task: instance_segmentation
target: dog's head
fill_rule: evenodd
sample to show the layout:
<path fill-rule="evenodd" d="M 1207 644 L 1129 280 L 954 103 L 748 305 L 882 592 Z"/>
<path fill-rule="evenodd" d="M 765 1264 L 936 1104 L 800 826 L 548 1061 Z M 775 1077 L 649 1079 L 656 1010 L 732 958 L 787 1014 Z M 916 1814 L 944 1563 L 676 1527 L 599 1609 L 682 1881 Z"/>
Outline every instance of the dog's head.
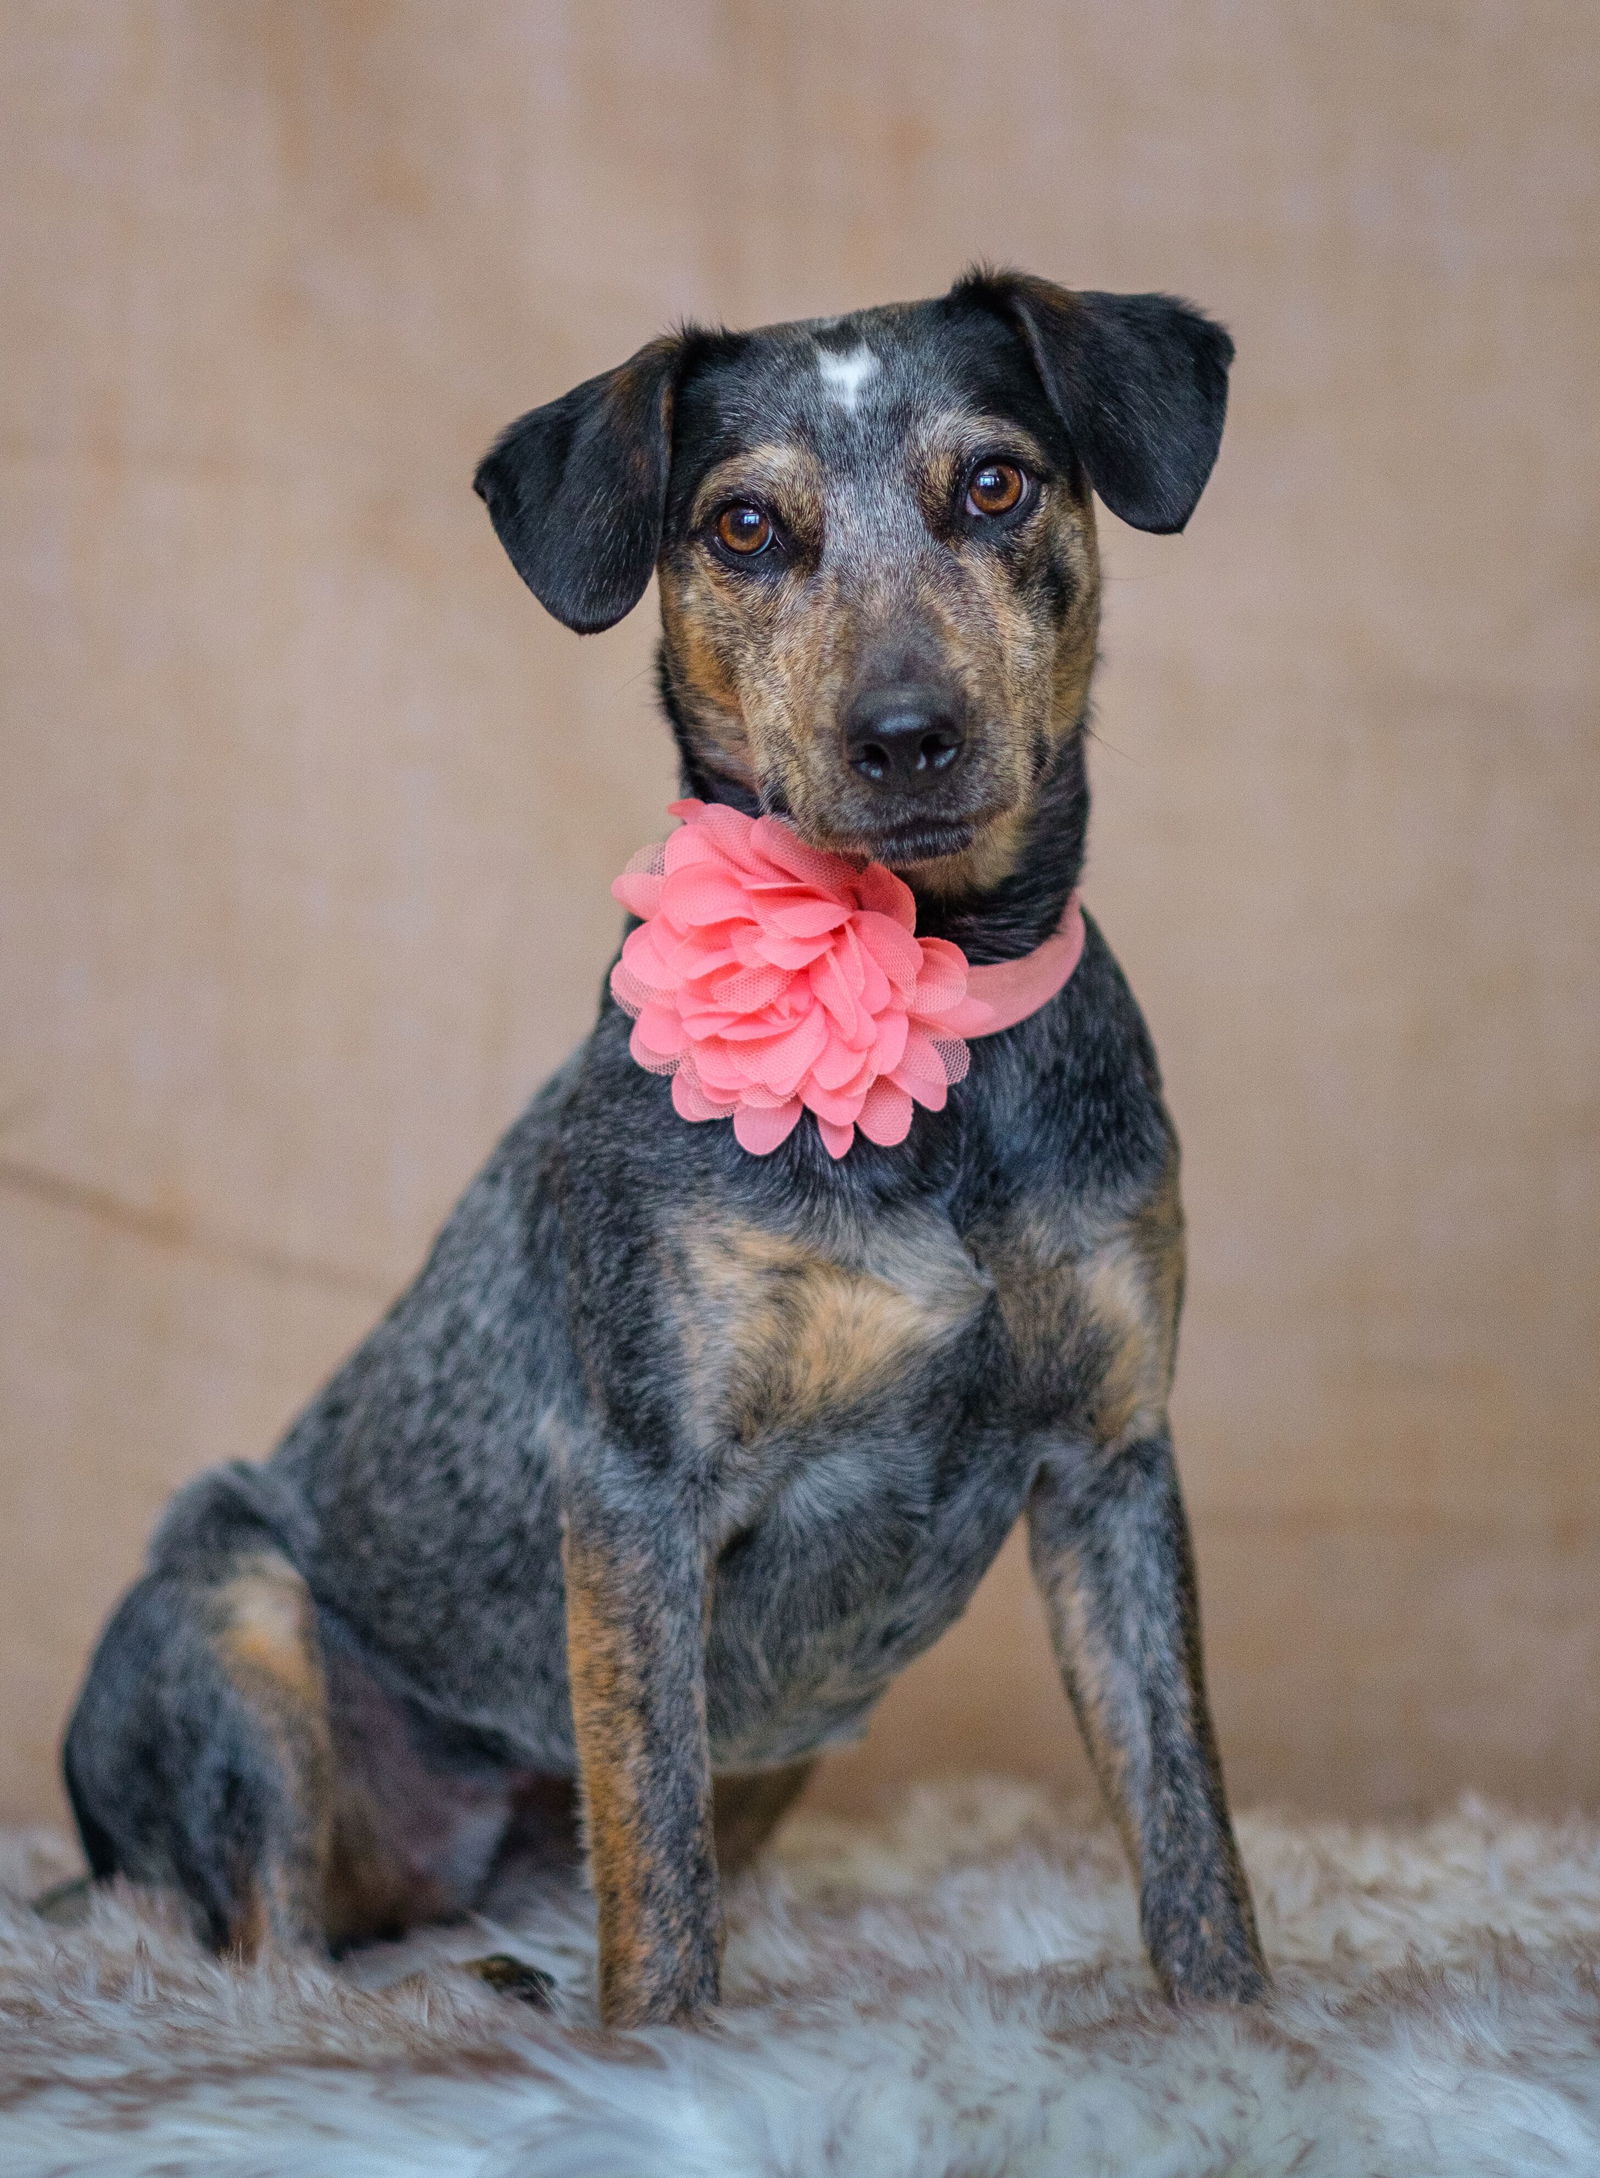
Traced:
<path fill-rule="evenodd" d="M 513 564 L 549 611 L 580 633 L 607 628 L 629 611 L 660 567 L 664 689 L 693 768 L 736 800 L 785 816 L 814 845 L 873 857 L 961 890 L 1005 874 L 1043 781 L 1082 718 L 1095 650 L 1100 588 L 1091 493 L 1130 523 L 1153 532 L 1181 530 L 1207 481 L 1220 441 L 1232 344 L 1222 328 L 1170 297 L 1075 293 L 1023 275 L 974 273 L 941 298 L 739 334 L 685 329 L 511 425 L 475 479 Z"/>

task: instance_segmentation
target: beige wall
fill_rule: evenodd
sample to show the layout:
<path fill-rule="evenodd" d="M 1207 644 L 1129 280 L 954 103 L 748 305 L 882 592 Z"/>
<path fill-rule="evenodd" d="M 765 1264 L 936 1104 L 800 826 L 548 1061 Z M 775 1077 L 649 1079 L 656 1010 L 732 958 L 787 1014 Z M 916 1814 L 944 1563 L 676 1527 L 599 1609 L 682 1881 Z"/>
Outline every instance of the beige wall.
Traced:
<path fill-rule="evenodd" d="M 1177 1404 L 1226 1746 L 1238 1794 L 1378 1808 L 1480 1785 L 1535 1802 L 1600 1797 L 1600 1462 L 1595 1458 L 1597 432 L 1600 16 L 1586 0 L 1419 0 L 1350 7 L 1264 0 L 726 0 L 369 0 L 9 0 L 0 12 L 4 755 L 0 804 L 0 1373 L 0 1810 L 51 1810 L 53 1743 L 82 1655 L 165 1493 L 202 1464 L 258 1452 L 400 1281 L 504 1121 L 584 1028 L 617 925 L 608 878 L 660 825 L 670 768 L 647 685 L 648 615 L 582 646 L 543 617 L 502 558 L 466 480 L 493 430 L 688 311 L 749 323 L 935 290 L 978 253 L 1088 285 L 1178 288 L 1224 316 L 1241 352 L 1221 471 L 1185 540 L 1142 539 L 1113 523 L 1090 896 L 1147 1002 L 1186 1139 L 1194 1266 Z M 822 1790 L 849 1799 L 904 1771 L 990 1763 L 1083 1781 L 1015 1552 L 954 1635 L 910 1675 Z"/>

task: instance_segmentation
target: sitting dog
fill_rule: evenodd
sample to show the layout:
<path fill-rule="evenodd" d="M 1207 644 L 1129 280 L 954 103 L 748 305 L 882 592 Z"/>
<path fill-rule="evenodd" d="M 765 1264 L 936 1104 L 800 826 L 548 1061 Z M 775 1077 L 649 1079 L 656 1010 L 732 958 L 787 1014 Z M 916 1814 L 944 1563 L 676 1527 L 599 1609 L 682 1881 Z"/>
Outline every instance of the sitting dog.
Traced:
<path fill-rule="evenodd" d="M 1064 1681 L 1136 1872 L 1148 1954 L 1172 1996 L 1249 2001 L 1266 1983 L 1203 1693 L 1192 1560 L 1166 1417 L 1184 1265 L 1176 1147 L 1147 1030 L 1103 937 L 1075 906 L 1088 807 L 1084 738 L 1100 602 L 1093 495 L 1145 531 L 1182 529 L 1217 456 L 1232 342 L 1184 303 L 978 271 L 937 299 L 743 333 L 684 328 L 509 427 L 476 480 L 515 567 L 551 614 L 580 634 L 612 626 L 660 574 L 662 699 L 682 758 L 685 828 L 618 892 L 642 916 L 589 1040 L 539 1093 L 452 1215 L 419 1278 L 261 1465 L 218 1468 L 179 1493 L 99 1644 L 65 1741 L 66 1778 L 92 1871 L 175 1887 L 217 1947 L 341 1946 L 470 1907 L 510 1840 L 568 1850 L 576 1800 L 598 1909 L 601 2017 L 615 2027 L 698 2018 L 718 1999 L 720 1873 L 759 1845 L 823 1748 L 856 1735 L 892 1677 L 954 1621 L 1022 1513 Z M 973 994 L 1028 984 L 987 1016 Z"/>

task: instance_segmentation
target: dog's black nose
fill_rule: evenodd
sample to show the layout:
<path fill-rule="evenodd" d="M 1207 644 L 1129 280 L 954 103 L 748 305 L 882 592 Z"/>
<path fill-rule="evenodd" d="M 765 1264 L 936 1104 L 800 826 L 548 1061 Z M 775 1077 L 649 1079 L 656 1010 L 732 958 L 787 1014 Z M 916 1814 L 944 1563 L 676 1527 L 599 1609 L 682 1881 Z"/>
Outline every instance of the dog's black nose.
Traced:
<path fill-rule="evenodd" d="M 940 784 L 956 768 L 967 737 L 954 703 L 947 692 L 918 684 L 904 684 L 871 690 L 856 699 L 848 714 L 844 731 L 845 756 L 853 771 L 873 784 L 902 793 L 923 793 Z"/>

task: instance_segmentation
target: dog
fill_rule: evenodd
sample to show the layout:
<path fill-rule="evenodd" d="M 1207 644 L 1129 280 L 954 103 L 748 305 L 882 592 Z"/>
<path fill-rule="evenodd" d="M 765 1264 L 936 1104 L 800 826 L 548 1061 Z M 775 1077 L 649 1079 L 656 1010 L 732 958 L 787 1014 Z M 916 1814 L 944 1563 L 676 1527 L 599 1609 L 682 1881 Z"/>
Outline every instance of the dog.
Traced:
<path fill-rule="evenodd" d="M 64 1771 L 91 1871 L 174 1888 L 215 1947 L 335 1949 L 468 1909 L 511 1844 L 586 1857 L 598 1908 L 600 2017 L 613 2028 L 701 2019 L 719 1997 L 719 1879 L 766 1837 L 823 1749 L 856 1736 L 890 1679 L 954 1621 L 1021 1516 L 1069 1699 L 1135 1870 L 1148 1957 L 1171 1997 L 1249 2002 L 1268 1984 L 1203 1692 L 1192 1557 L 1166 1416 L 1184 1269 L 1177 1152 L 1149 1033 L 1093 921 L 1074 972 L 1049 1002 L 971 1048 L 969 1074 L 890 1142 L 803 1123 L 758 1155 L 726 1123 L 688 1124 L 666 1079 L 634 1061 L 628 1015 L 608 993 L 590 1038 L 536 1096 L 450 1218 L 417 1280 L 261 1465 L 225 1465 L 180 1491 L 97 1648 L 65 1739 Z M 1033 276 L 977 269 L 940 298 L 742 333 L 685 326 L 510 426 L 475 479 L 513 566 L 553 616 L 580 634 L 611 627 L 660 579 L 659 691 L 694 804 L 779 823 L 798 850 L 886 868 L 911 889 L 918 935 L 959 947 L 974 970 L 1031 956 L 1070 913 L 1085 850 L 1087 715 L 1100 595 L 1093 497 L 1144 531 L 1182 530 L 1217 458 L 1233 344 L 1219 324 L 1171 297 L 1069 291 Z"/>

